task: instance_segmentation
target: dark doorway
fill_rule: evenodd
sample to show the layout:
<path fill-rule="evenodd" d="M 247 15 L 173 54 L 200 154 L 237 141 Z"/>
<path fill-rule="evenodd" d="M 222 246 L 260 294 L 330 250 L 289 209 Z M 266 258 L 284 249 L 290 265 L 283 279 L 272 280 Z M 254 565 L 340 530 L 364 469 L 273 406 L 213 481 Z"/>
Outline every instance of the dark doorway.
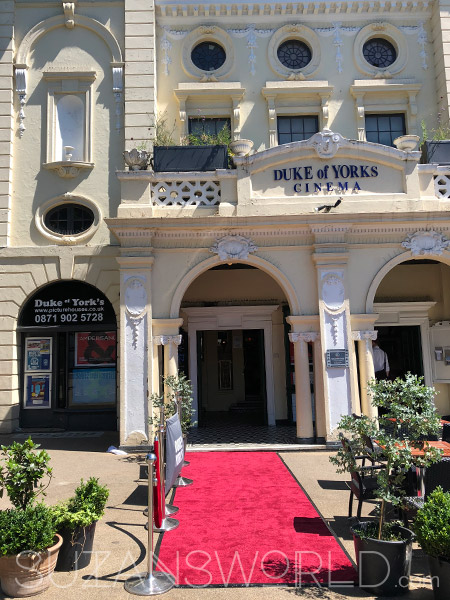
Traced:
<path fill-rule="evenodd" d="M 256 330 L 227 330 L 198 332 L 198 388 L 199 426 L 223 424 L 250 423 L 259 425 L 267 423 L 264 347 L 264 331 Z"/>
<path fill-rule="evenodd" d="M 382 327 L 377 327 L 378 335 L 377 339 L 379 347 L 387 353 L 390 368 L 389 379 L 394 379 L 398 377 L 403 378 L 408 371 L 416 375 L 420 376 L 424 375 L 423 364 L 420 326 L 384 326 Z"/>

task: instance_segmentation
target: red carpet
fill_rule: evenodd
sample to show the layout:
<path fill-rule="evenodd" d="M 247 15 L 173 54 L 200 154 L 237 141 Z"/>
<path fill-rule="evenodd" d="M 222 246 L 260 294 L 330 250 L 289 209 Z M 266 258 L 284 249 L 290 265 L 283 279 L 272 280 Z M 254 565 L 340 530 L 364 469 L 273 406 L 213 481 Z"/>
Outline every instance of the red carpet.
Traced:
<path fill-rule="evenodd" d="M 350 561 L 286 466 L 277 454 L 270 452 L 209 452 L 187 454 L 190 466 L 183 468 L 182 474 L 194 480 L 194 485 L 177 489 L 173 503 L 180 509 L 176 517 L 180 523 L 180 527 L 163 535 L 156 569 L 172 573 L 176 578 L 176 585 L 198 587 L 237 585 L 312 584 L 335 585 L 339 582 L 354 582 L 355 572 Z"/>

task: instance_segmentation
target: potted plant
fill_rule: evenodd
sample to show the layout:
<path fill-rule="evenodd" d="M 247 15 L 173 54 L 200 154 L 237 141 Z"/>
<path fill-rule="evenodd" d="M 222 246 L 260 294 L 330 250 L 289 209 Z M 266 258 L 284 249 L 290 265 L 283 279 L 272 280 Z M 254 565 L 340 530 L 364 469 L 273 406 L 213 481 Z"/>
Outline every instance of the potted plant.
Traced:
<path fill-rule="evenodd" d="M 435 600 L 448 600 L 450 585 L 450 492 L 443 492 L 442 488 L 438 486 L 427 498 L 423 506 L 418 511 L 413 527 L 418 542 L 423 550 L 427 554 Z"/>
<path fill-rule="evenodd" d="M 231 141 L 231 133 L 229 127 L 225 126 L 222 130 L 215 135 L 204 133 L 196 134 L 192 133 L 187 136 L 183 145 L 171 145 L 155 144 L 153 151 L 153 165 L 154 171 L 176 172 L 197 171 L 212 171 L 218 169 L 228 169 L 229 157 L 228 147 Z"/>
<path fill-rule="evenodd" d="M 52 470 L 49 466 L 50 457 L 45 450 L 38 450 L 39 446 L 29 438 L 23 443 L 15 442 L 9 446 L 1 446 L 3 460 L 0 466 L 0 496 L 6 490 L 8 497 L 15 508 L 0 511 L 0 577 L 2 590 L 5 594 L 15 597 L 24 597 L 38 594 L 49 587 L 62 539 L 57 534 L 51 509 L 41 503 L 35 504 L 36 497 L 44 494 L 52 475 Z M 45 484 L 40 481 L 47 476 L 49 481 Z"/>
<path fill-rule="evenodd" d="M 422 151 L 421 163 L 437 163 L 441 165 L 450 165 L 450 122 L 442 120 L 442 108 L 438 115 L 438 123 L 437 127 L 429 132 L 428 131 L 425 121 L 422 120 L 421 124 L 422 130 L 421 143 L 420 147 Z"/>
<path fill-rule="evenodd" d="M 50 586 L 52 574 L 55 568 L 58 552 L 63 541 L 56 531 L 52 510 L 42 503 L 34 504 L 30 504 L 24 508 L 13 508 L 0 511 L 0 570 L 1 588 L 6 595 L 14 597 L 25 597 L 37 594 L 45 590 Z"/>
<path fill-rule="evenodd" d="M 435 414 L 434 401 L 435 390 L 422 384 L 423 379 L 408 373 L 405 379 L 370 381 L 368 385 L 373 405 L 384 412 L 378 420 L 367 417 L 344 416 L 338 426 L 341 430 L 349 432 L 352 438 L 350 443 L 355 453 L 364 453 L 372 464 L 377 462 L 376 476 L 377 480 L 377 496 L 380 502 L 377 521 L 353 523 L 351 529 L 353 535 L 361 588 L 380 595 L 397 595 L 407 592 L 409 585 L 409 573 L 414 533 L 397 523 L 389 523 L 386 518 L 388 506 L 400 508 L 406 492 L 405 486 L 409 470 L 414 466 L 425 467 L 440 459 L 441 452 L 437 449 L 427 446 L 423 449 L 423 456 L 413 456 L 413 450 L 424 443 L 419 440 L 435 436 L 439 429 L 439 417 Z M 355 456 L 343 447 L 331 460 L 337 467 L 338 472 L 357 470 L 363 478 L 368 469 L 355 461 Z M 382 462 L 377 452 L 367 447 L 366 439 L 375 437 L 382 450 Z"/>
<path fill-rule="evenodd" d="M 107 500 L 109 496 L 109 491 L 107 487 L 100 484 L 98 478 L 92 477 L 86 482 L 82 481 L 76 489 L 74 496 L 68 500 L 53 507 L 53 516 L 58 533 L 62 536 L 63 541 L 56 566 L 56 571 L 69 571 L 81 569 L 89 565 L 91 559 L 96 523 L 103 515 Z"/>

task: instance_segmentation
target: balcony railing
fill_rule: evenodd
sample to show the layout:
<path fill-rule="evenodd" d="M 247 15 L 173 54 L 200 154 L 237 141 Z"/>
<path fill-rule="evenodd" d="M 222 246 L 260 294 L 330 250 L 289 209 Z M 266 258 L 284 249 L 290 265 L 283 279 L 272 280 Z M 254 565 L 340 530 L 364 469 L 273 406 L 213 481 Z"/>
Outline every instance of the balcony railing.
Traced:
<path fill-rule="evenodd" d="M 221 190 L 220 181 L 209 180 L 202 174 L 203 178 L 199 179 L 176 180 L 170 181 L 166 179 L 159 179 L 151 183 L 151 190 L 152 204 L 159 206 L 172 206 L 176 205 L 183 206 L 214 206 L 220 203 L 221 195 Z"/>
<path fill-rule="evenodd" d="M 434 175 L 434 180 L 435 194 L 438 199 L 445 200 L 450 200 L 450 166 L 441 166 L 437 167 Z"/>

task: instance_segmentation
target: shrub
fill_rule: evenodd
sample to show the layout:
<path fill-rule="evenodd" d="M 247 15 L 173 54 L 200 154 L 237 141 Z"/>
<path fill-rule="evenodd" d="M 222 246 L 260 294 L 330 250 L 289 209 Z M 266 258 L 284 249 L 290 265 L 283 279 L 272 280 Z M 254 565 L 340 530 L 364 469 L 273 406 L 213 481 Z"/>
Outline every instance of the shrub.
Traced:
<path fill-rule="evenodd" d="M 76 488 L 74 496 L 65 502 L 60 503 L 53 508 L 54 521 L 59 532 L 63 529 L 74 530 L 78 527 L 85 527 L 99 520 L 103 515 L 107 500 L 109 496 L 109 491 L 107 487 L 99 484 L 98 478 L 91 477 L 87 482 L 81 481 L 80 485 Z"/>
<path fill-rule="evenodd" d="M 413 527 L 417 540 L 425 553 L 433 557 L 442 558 L 450 562 L 450 493 L 444 492 L 441 487 L 438 487 L 428 496 L 422 508 L 418 512 Z"/>
<path fill-rule="evenodd" d="M 34 505 L 30 504 L 23 509 L 17 508 L 0 511 L 0 556 L 8 556 L 18 554 L 24 551 L 40 551 L 50 547 L 54 544 L 54 540 L 56 532 L 56 527 L 53 518 L 52 510 L 42 503 Z"/>
<path fill-rule="evenodd" d="M 9 446 L 1 446 L 2 454 L 4 458 L 3 463 L 0 467 L 0 497 L 2 497 L 5 488 L 11 502 L 15 507 L 24 509 L 29 504 L 33 502 L 40 494 L 45 495 L 44 491 L 49 484 L 52 476 L 52 470 L 49 466 L 50 457 L 45 450 L 36 451 L 41 446 L 38 444 L 34 444 L 30 436 L 24 443 L 15 442 Z M 39 483 L 41 479 L 47 475 L 49 479 L 46 485 Z"/>

